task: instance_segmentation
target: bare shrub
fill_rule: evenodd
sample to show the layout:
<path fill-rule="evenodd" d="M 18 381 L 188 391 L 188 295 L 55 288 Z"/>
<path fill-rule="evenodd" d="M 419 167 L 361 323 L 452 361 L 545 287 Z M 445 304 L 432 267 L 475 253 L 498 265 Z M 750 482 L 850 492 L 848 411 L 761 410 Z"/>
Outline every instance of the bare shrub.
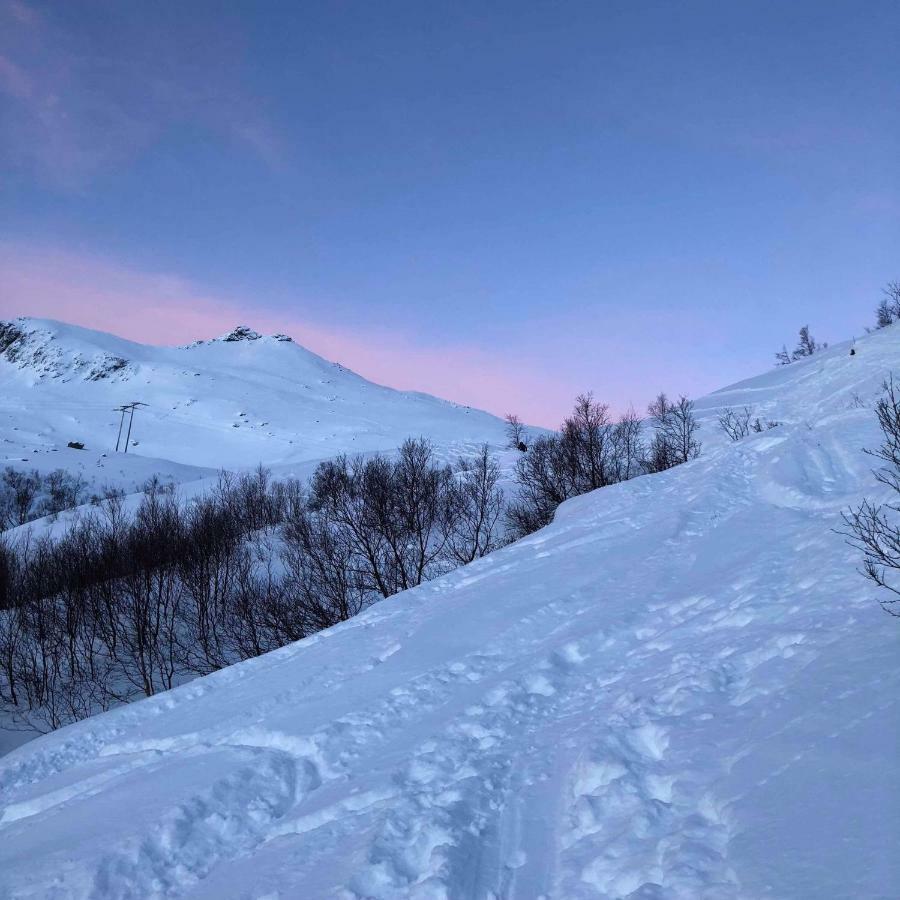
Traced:
<path fill-rule="evenodd" d="M 738 441 L 750 434 L 754 427 L 752 416 L 752 408 L 745 406 L 739 410 L 728 408 L 722 411 L 718 417 L 718 425 L 732 441 Z"/>
<path fill-rule="evenodd" d="M 883 608 L 893 616 L 900 616 L 900 529 L 897 516 L 900 511 L 900 503 L 876 504 L 867 499 L 858 506 L 843 512 L 844 531 L 850 544 L 863 553 L 863 574 L 879 587 L 888 592 L 880 601 Z M 874 472 L 877 480 L 896 494 L 900 494 L 900 392 L 892 376 L 884 383 L 884 395 L 877 401 L 875 411 L 884 438 L 877 449 L 865 451 L 883 463 Z"/>
<path fill-rule="evenodd" d="M 0 513 L 3 517 L 5 528 L 22 525 L 36 517 L 35 507 L 41 486 L 41 479 L 37 470 L 26 472 L 7 467 L 2 474 L 2 496 L 0 496 Z"/>
<path fill-rule="evenodd" d="M 900 318 L 900 281 L 891 281 L 882 289 L 883 297 L 876 309 L 876 328 L 879 329 L 892 324 Z"/>
<path fill-rule="evenodd" d="M 492 552 L 504 543 L 501 522 L 504 509 L 504 495 L 499 486 L 501 472 L 497 461 L 491 456 L 489 448 L 485 443 L 474 460 L 460 458 L 454 468 L 455 483 L 453 495 L 447 551 L 451 559 L 458 565 L 465 565 Z"/>
<path fill-rule="evenodd" d="M 512 449 L 517 449 L 524 452 L 527 448 L 524 442 L 525 428 L 523 424 L 518 416 L 512 413 L 505 415 L 507 442 L 508 447 Z"/>

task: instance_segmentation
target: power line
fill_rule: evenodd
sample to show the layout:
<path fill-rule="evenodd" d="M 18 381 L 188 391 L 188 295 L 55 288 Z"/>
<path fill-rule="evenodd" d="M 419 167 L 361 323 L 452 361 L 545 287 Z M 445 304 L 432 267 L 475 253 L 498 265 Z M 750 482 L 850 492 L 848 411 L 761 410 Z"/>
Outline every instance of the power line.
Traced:
<path fill-rule="evenodd" d="M 139 407 L 145 407 L 149 404 L 138 401 L 133 402 L 114 409 L 114 411 L 120 411 L 121 415 L 116 447 L 116 452 L 119 452 L 121 438 L 121 434 L 124 422 L 124 416 L 126 412 L 130 412 L 129 421 L 124 449 L 127 454 L 132 429 L 134 414 L 135 410 Z"/>
<path fill-rule="evenodd" d="M 128 407 L 124 406 L 118 407 L 113 411 L 121 411 L 120 423 L 118 431 L 116 447 L 116 452 L 119 452 L 120 442 L 125 412 Z"/>

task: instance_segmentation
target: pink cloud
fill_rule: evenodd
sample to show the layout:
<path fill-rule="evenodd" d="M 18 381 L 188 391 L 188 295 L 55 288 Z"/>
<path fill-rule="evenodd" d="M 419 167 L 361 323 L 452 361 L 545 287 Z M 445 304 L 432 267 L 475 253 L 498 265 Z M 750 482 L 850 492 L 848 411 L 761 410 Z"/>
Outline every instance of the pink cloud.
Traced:
<path fill-rule="evenodd" d="M 512 346 L 489 354 L 474 345 L 427 345 L 413 335 L 367 329 L 365 333 L 253 306 L 237 299 L 215 295 L 190 281 L 174 275 L 143 272 L 103 259 L 58 249 L 0 241 L 0 317 L 28 316 L 61 320 L 149 344 L 178 345 L 224 333 L 237 324 L 246 324 L 264 333 L 284 332 L 312 351 L 343 364 L 373 381 L 402 389 L 423 391 L 501 415 L 512 410 L 530 422 L 552 426 L 570 405 L 571 389 L 514 359 Z"/>

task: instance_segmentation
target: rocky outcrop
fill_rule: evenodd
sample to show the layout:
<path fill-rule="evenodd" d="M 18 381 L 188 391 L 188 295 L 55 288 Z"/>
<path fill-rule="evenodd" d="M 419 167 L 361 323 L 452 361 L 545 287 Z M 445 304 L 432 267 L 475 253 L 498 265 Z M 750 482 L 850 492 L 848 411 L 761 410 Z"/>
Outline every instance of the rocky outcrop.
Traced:
<path fill-rule="evenodd" d="M 22 370 L 31 370 L 38 379 L 60 379 L 64 381 L 78 379 L 98 381 L 116 377 L 126 377 L 131 374 L 131 364 L 123 357 L 104 351 L 90 353 L 73 350 L 62 345 L 51 331 L 38 327 L 28 327 L 28 320 L 20 319 L 13 321 L 0 321 L 0 359 Z"/>

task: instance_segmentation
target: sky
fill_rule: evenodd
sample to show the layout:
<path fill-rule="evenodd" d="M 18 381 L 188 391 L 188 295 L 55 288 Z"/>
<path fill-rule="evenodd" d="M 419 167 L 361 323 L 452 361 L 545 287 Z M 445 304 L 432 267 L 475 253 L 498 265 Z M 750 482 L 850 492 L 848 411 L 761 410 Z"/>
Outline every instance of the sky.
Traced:
<path fill-rule="evenodd" d="M 558 425 L 577 393 L 589 390 L 616 409 L 642 408 L 659 389 L 696 396 L 764 370 L 804 323 L 820 341 L 847 340 L 871 324 L 882 286 L 900 276 L 900 7 L 896 0 L 755 2 L 329 2 L 58 2 L 0 0 L 0 316 L 29 315 L 61 319 L 152 343 L 179 344 L 221 333 L 239 323 L 280 332 L 380 383 L 420 390 L 543 425 Z"/>

